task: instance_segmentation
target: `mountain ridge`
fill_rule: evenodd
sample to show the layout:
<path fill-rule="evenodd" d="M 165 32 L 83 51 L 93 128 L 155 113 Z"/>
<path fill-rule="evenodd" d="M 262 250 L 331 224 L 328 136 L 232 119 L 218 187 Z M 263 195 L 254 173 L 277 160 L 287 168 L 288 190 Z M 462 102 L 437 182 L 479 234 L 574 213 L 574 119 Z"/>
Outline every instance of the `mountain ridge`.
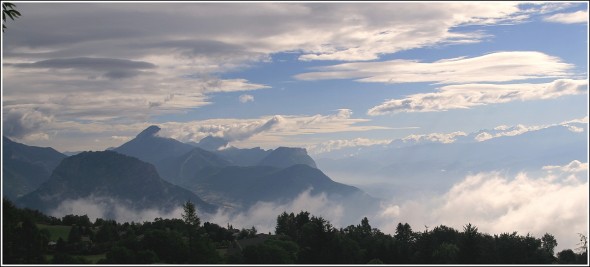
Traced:
<path fill-rule="evenodd" d="M 50 147 L 39 147 L 26 145 L 13 141 L 7 137 L 3 136 L 3 165 L 2 169 L 3 185 L 3 195 L 13 200 L 23 195 L 33 191 L 50 177 L 51 173 L 55 167 L 67 156 Z"/>
<path fill-rule="evenodd" d="M 170 210 L 181 205 L 188 200 L 193 201 L 198 208 L 211 213 L 216 209 L 214 205 L 207 203 L 191 192 L 183 188 L 174 185 L 160 178 L 153 165 L 143 162 L 136 158 L 120 154 L 113 151 L 97 151 L 95 152 L 84 152 L 64 159 L 52 174 L 49 180 L 44 183 L 36 190 L 24 196 L 17 201 L 17 204 L 47 212 L 57 207 L 64 201 L 96 196 L 117 199 L 117 203 L 126 203 L 133 209 L 155 208 L 161 210 Z"/>

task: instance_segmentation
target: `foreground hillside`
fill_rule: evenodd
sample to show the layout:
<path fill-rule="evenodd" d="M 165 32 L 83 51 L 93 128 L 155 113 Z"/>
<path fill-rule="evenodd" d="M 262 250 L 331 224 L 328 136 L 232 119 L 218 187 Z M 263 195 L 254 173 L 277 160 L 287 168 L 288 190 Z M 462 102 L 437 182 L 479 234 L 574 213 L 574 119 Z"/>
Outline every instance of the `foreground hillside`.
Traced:
<path fill-rule="evenodd" d="M 17 208 L 6 198 L 3 202 L 3 264 L 91 264 L 195 264 L 199 263 L 260 264 L 272 263 L 279 264 L 361 264 L 365 263 L 408 264 L 548 264 L 587 264 L 587 246 L 582 246 L 574 252 L 570 249 L 563 250 L 554 255 L 554 249 L 558 241 L 549 233 L 540 238 L 529 235 L 524 236 L 517 233 L 488 234 L 479 232 L 476 226 L 469 224 L 458 230 L 442 225 L 423 232 L 415 232 L 410 225 L 399 223 L 393 236 L 371 227 L 366 217 L 359 224 L 337 229 L 324 219 L 302 211 L 298 214 L 284 213 L 277 215 L 275 233 L 257 233 L 256 228 L 238 230 L 229 225 L 225 227 L 207 222 L 201 223 L 190 202 L 185 203 L 182 218 L 168 219 L 157 218 L 150 222 L 122 224 L 112 220 L 97 219 L 92 223 L 87 216 L 67 215 L 61 218 L 50 217 L 36 211 Z"/>

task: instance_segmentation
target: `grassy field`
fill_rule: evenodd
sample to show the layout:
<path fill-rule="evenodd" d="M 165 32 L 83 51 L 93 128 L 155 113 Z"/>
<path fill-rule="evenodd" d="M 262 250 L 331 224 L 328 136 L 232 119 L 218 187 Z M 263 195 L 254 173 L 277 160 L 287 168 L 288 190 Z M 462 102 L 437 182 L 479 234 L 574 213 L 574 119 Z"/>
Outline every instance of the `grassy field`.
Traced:
<path fill-rule="evenodd" d="M 106 254 L 98 254 L 96 255 L 77 255 L 75 256 L 79 256 L 91 262 L 92 263 L 96 263 L 101 259 L 102 259 L 106 258 Z"/>
<path fill-rule="evenodd" d="M 100 259 L 102 259 L 106 258 L 106 254 L 102 253 L 104 254 L 88 255 L 70 255 L 74 257 L 79 257 L 83 258 L 87 260 L 92 264 L 96 264 Z M 53 254 L 45 254 L 44 256 L 46 261 L 49 262 L 51 262 L 54 256 Z"/>
<path fill-rule="evenodd" d="M 50 240 L 53 241 L 57 241 L 60 237 L 64 240 L 67 240 L 69 232 L 70 232 L 71 226 L 57 225 L 53 225 L 37 224 L 38 229 L 48 229 L 48 230 L 50 234 Z"/>

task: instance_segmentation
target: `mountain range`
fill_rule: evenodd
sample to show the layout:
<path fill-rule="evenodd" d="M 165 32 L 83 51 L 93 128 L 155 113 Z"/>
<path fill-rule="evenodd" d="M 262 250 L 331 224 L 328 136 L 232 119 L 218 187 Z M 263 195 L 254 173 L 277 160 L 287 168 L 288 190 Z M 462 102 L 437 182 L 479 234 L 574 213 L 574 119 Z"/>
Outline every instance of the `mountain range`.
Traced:
<path fill-rule="evenodd" d="M 16 176 L 12 174 L 19 165 L 8 160 L 10 167 L 3 170 L 4 175 L 15 181 L 43 178 L 36 185 L 20 195 L 12 194 L 18 205 L 47 212 L 60 206 L 63 202 L 81 199 L 94 199 L 107 206 L 117 203 L 131 209 L 154 209 L 169 211 L 188 200 L 195 202 L 199 210 L 212 213 L 219 207 L 237 212 L 244 211 L 261 201 L 279 204 L 287 203 L 307 191 L 312 196 L 323 194 L 332 201 L 378 207 L 378 199 L 372 197 L 355 187 L 335 182 L 318 169 L 313 159 L 301 148 L 280 147 L 276 149 L 265 150 L 258 148 L 243 149 L 227 146 L 227 142 L 217 137 L 204 138 L 200 143 L 185 143 L 158 135 L 160 127 L 150 126 L 141 132 L 133 139 L 118 147 L 96 152 L 81 152 L 68 157 L 52 149 L 32 147 L 5 140 L 9 147 L 4 152 L 14 156 L 4 158 L 14 160 L 24 158 L 29 165 L 37 164 L 44 172 L 42 176 L 33 174 Z M 4 192 L 18 190 L 10 182 Z M 52 157 L 46 157 L 47 151 L 53 151 Z"/>
<path fill-rule="evenodd" d="M 235 210 L 245 210 L 260 201 L 281 203 L 294 199 L 303 192 L 310 190 L 311 195 L 325 193 L 331 198 L 344 199 L 348 197 L 372 205 L 378 204 L 378 200 L 367 195 L 357 188 L 338 183 L 332 180 L 318 169 L 315 162 L 303 148 L 280 147 L 273 150 L 264 150 L 259 148 L 241 149 L 233 147 L 227 147 L 227 141 L 217 137 L 206 137 L 198 143 L 183 143 L 173 139 L 158 136 L 158 126 L 150 126 L 139 134 L 133 139 L 112 150 L 120 153 L 139 158 L 153 164 L 163 179 L 192 191 L 211 203 Z M 144 156 L 154 152 L 154 146 L 157 146 L 158 156 Z"/>
<path fill-rule="evenodd" d="M 134 210 L 149 209 L 155 209 L 165 211 L 170 211 L 188 201 L 192 201 L 201 211 L 214 212 L 216 207 L 202 200 L 190 191 L 163 180 L 159 176 L 153 165 L 146 163 L 135 158 L 123 155 L 113 151 L 101 151 L 97 152 L 85 152 L 63 159 L 53 172 L 50 178 L 36 190 L 18 199 L 17 204 L 30 208 L 37 209 L 43 212 L 49 212 L 57 207 L 64 201 L 88 198 L 105 200 L 103 204 L 108 205 L 114 203 Z"/>
<path fill-rule="evenodd" d="M 52 172 L 55 168 L 66 156 L 52 148 L 47 147 L 43 148 L 41 147 L 29 146 L 15 142 L 6 137 L 3 137 L 3 165 L 2 169 L 3 195 L 9 199 L 13 200 L 26 194 L 31 192 L 37 188 L 50 177 Z"/>
<path fill-rule="evenodd" d="M 448 143 L 416 141 L 404 142 L 396 139 L 387 145 L 376 145 L 355 150 L 351 149 L 314 155 L 320 168 L 330 176 L 341 181 L 358 180 L 358 177 L 366 177 L 365 184 L 374 183 L 374 190 L 370 190 L 366 186 L 362 188 L 378 195 L 375 190 L 381 190 L 385 183 L 390 184 L 394 190 L 386 193 L 400 196 L 409 192 L 415 192 L 419 190 L 443 192 L 456 182 L 468 175 L 480 172 L 499 171 L 513 174 L 524 171 L 532 172 L 540 170 L 545 165 L 564 165 L 574 160 L 587 162 L 588 126 L 583 123 L 571 123 L 567 125 L 556 125 L 513 135 L 507 135 L 478 141 L 475 137 L 484 132 L 482 131 L 458 137 L 455 142 Z M 396 188 L 410 188 L 413 190 L 403 190 L 395 191 Z M 576 131 L 572 131 L 570 126 L 575 126 Z"/>
<path fill-rule="evenodd" d="M 218 208 L 239 212 L 245 211 L 260 202 L 287 203 L 307 191 L 312 196 L 322 195 L 346 208 L 344 213 L 351 216 L 379 208 L 380 199 L 372 196 L 385 198 L 400 197 L 422 191 L 444 191 L 470 173 L 493 171 L 514 172 L 538 170 L 547 165 L 564 165 L 574 160 L 587 162 L 587 124 L 579 123 L 572 125 L 555 125 L 518 134 L 505 135 L 483 140 L 475 138 L 485 132 L 479 132 L 457 137 L 454 142 L 394 141 L 389 144 L 347 149 L 315 155 L 317 162 L 302 148 L 279 147 L 275 149 L 245 148 L 232 147 L 222 138 L 209 136 L 196 143 L 184 143 L 174 139 L 159 136 L 159 126 L 150 126 L 129 141 L 118 147 L 98 152 L 84 152 L 68 157 L 51 148 L 40 148 L 17 143 L 3 137 L 3 194 L 20 205 L 45 211 L 55 208 L 63 201 L 90 197 L 115 200 L 135 209 L 154 208 L 168 210 L 188 200 L 196 202 L 201 211 L 213 212 Z"/>

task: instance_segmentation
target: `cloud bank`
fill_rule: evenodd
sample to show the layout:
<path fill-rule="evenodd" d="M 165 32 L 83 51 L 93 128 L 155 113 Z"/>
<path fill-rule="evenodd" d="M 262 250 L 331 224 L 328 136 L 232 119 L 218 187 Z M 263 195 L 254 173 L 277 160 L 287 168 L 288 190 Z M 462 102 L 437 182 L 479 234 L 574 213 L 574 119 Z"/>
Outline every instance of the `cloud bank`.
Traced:
<path fill-rule="evenodd" d="M 336 65 L 319 67 L 317 72 L 298 74 L 296 78 L 304 80 L 342 79 L 355 79 L 360 82 L 399 83 L 426 82 L 432 82 L 444 84 L 484 82 L 501 82 L 544 77 L 564 77 L 573 66 L 563 62 L 559 58 L 534 51 L 510 51 L 508 52 L 497 52 L 470 58 L 465 57 L 445 59 L 429 63 L 420 62 L 415 60 L 395 60 L 376 62 L 345 63 Z"/>
<path fill-rule="evenodd" d="M 382 140 L 362 138 L 357 138 L 353 139 L 345 140 L 347 139 L 335 140 L 329 140 L 329 141 L 307 146 L 306 149 L 311 154 L 319 154 L 350 147 L 358 147 L 378 145 L 384 145 L 388 144 L 393 140 L 387 139 L 382 139 Z"/>
<path fill-rule="evenodd" d="M 559 23 L 567 24 L 582 23 L 588 23 L 588 11 L 586 11 L 580 10 L 582 11 L 578 11 L 570 13 L 560 13 L 548 16 L 544 18 L 545 21 Z"/>
<path fill-rule="evenodd" d="M 480 173 L 468 176 L 463 180 L 455 184 L 449 191 L 442 195 L 405 200 L 401 203 L 384 205 L 378 220 L 385 231 L 394 232 L 397 221 L 408 222 L 417 230 L 423 230 L 421 226 L 426 225 L 431 228 L 443 224 L 460 230 L 466 223 L 472 223 L 482 232 L 493 234 L 516 231 L 522 234 L 530 233 L 538 237 L 548 232 L 554 235 L 559 243 L 556 251 L 563 249 L 577 247 L 578 239 L 577 233 L 588 234 L 588 194 L 587 163 L 573 161 L 563 166 L 549 166 L 542 169 L 551 171 L 540 177 L 532 177 L 524 172 L 511 178 L 498 172 Z"/>
<path fill-rule="evenodd" d="M 541 169 L 545 172 L 536 177 L 525 173 L 520 173 L 512 177 L 499 172 L 488 172 L 469 175 L 452 186 L 446 193 L 438 195 L 418 195 L 393 203 L 384 201 L 379 211 L 374 214 L 367 214 L 371 224 L 388 234 L 394 234 L 398 222 L 407 222 L 412 226 L 414 231 L 424 231 L 423 225 L 431 229 L 441 224 L 461 230 L 468 222 L 478 227 L 481 232 L 495 234 L 516 231 L 520 234 L 531 234 L 539 238 L 546 232 L 553 234 L 559 243 L 556 251 L 577 247 L 579 232 L 587 235 L 588 199 L 588 164 L 575 160 L 567 164 L 546 166 Z M 203 221 L 209 221 L 224 226 L 230 224 L 237 228 L 249 228 L 254 225 L 260 233 L 274 232 L 276 217 L 283 212 L 294 212 L 307 211 L 316 216 L 321 216 L 329 221 L 336 227 L 345 227 L 351 224 L 358 224 L 362 218 L 351 221 L 345 218 L 347 207 L 326 197 L 326 194 L 310 195 L 310 190 L 306 190 L 293 200 L 286 203 L 259 202 L 244 212 L 234 212 L 220 209 L 216 214 L 198 213 Z M 59 217 L 69 214 L 86 214 L 93 220 L 100 217 L 109 216 L 119 221 L 150 221 L 157 217 L 166 218 L 179 218 L 182 211 L 180 207 L 169 212 L 162 212 L 154 209 L 138 210 L 130 209 L 112 199 L 91 197 L 65 201 L 50 214 Z"/>
<path fill-rule="evenodd" d="M 169 211 L 163 211 L 156 208 L 139 210 L 131 208 L 120 200 L 108 197 L 96 196 L 92 195 L 87 197 L 75 199 L 64 200 L 53 210 L 48 214 L 60 218 L 68 214 L 83 215 L 87 215 L 92 222 L 98 218 L 108 218 L 116 220 L 118 222 L 141 222 L 152 221 L 156 218 L 180 218 L 183 211 L 181 206 Z"/>
<path fill-rule="evenodd" d="M 367 114 L 372 116 L 404 112 L 436 112 L 445 111 L 453 109 L 468 109 L 477 106 L 510 102 L 515 101 L 525 101 L 551 99 L 569 95 L 577 95 L 587 93 L 587 88 L 588 84 L 587 80 L 559 79 L 551 82 L 535 84 L 530 83 L 516 84 L 472 84 L 450 85 L 439 88 L 437 92 L 416 94 L 407 96 L 406 98 L 389 100 L 368 110 Z"/>

